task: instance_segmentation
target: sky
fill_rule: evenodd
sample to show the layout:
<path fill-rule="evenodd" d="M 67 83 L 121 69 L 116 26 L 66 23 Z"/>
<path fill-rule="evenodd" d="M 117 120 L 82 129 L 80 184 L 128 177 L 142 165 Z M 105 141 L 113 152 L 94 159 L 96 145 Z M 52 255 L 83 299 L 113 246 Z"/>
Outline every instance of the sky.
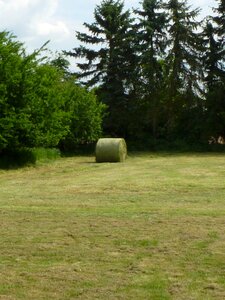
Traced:
<path fill-rule="evenodd" d="M 18 0 L 0 0 L 0 18 L 1 22 L 0 27 L 0 31 L 6 30 L 11 32 L 16 35 L 18 40 L 23 42 L 28 52 L 30 52 L 41 47 L 46 41 L 51 40 L 47 47 L 52 51 L 71 50 L 79 45 L 75 35 L 76 30 L 77 31 L 85 32 L 83 24 L 84 22 L 89 23 L 93 23 L 93 13 L 96 6 L 101 3 L 101 0 Z M 198 0 L 197 2 L 193 0 L 189 0 L 189 4 L 194 8 L 198 7 L 202 9 L 201 16 L 204 16 L 212 13 L 211 7 L 216 7 L 217 5 L 215 0 Z M 136 8 L 140 7 L 140 0 L 125 0 L 125 8 Z"/>

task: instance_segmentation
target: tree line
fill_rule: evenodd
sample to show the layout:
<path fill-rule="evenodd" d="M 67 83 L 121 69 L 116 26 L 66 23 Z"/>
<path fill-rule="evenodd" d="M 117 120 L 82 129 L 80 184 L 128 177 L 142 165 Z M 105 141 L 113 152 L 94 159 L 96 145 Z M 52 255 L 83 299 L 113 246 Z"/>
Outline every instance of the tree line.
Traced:
<path fill-rule="evenodd" d="M 216 140 L 220 137 L 225 137 L 225 0 L 216 0 L 212 15 L 199 22 L 200 9 L 192 9 L 186 1 L 176 0 L 165 1 L 151 0 L 142 0 L 140 7 L 131 11 L 125 9 L 123 0 L 104 0 L 94 9 L 94 23 L 85 23 L 86 33 L 77 32 L 76 36 L 81 45 L 54 57 L 45 56 L 47 44 L 30 54 L 27 54 L 25 47 L 12 33 L 6 31 L 0 32 L 0 153 L 24 147 L 58 147 L 64 150 L 73 149 L 76 145 L 93 143 L 101 136 L 119 136 L 138 143 L 155 145 L 161 141 L 183 141 L 187 143 L 207 143 L 210 137 Z M 74 73 L 69 70 L 68 56 L 76 58 L 78 71 Z"/>
<path fill-rule="evenodd" d="M 85 59 L 77 63 L 79 70 L 76 75 L 82 84 L 94 90 L 99 100 L 107 106 L 107 113 L 104 118 L 103 127 L 105 133 L 114 136 L 122 136 L 129 139 L 140 140 L 151 139 L 157 143 L 157 140 L 184 140 L 188 143 L 205 142 L 211 137 L 225 136 L 225 0 L 217 0 L 213 9 L 213 15 L 199 21 L 200 9 L 193 9 L 186 1 L 178 0 L 163 1 L 153 0 L 143 0 L 140 7 L 132 11 L 124 9 L 124 2 L 120 0 L 104 0 L 94 9 L 94 22 L 90 24 L 84 23 L 87 33 L 77 32 L 76 36 L 80 43 L 79 47 L 65 53 L 71 57 Z"/>

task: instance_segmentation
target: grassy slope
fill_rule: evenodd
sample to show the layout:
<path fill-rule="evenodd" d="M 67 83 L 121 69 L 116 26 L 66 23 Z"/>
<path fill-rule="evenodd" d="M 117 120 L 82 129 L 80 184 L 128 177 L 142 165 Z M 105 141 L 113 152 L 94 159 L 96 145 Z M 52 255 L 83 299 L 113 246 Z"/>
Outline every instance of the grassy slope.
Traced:
<path fill-rule="evenodd" d="M 64 158 L 47 165 L 10 171 L 0 171 L 0 224 L 1 228 L 0 249 L 0 299 L 161 299 L 225 299 L 225 155 L 170 155 L 140 154 L 131 156 L 124 164 L 96 164 L 91 157 Z"/>

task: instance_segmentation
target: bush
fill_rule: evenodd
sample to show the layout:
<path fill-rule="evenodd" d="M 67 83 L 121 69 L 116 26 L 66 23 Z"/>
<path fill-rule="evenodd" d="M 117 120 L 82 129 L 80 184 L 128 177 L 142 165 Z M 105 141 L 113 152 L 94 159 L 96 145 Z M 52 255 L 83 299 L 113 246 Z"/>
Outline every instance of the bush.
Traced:
<path fill-rule="evenodd" d="M 71 75 L 65 74 L 64 71 L 50 63 L 45 59 L 38 58 L 41 50 L 37 51 L 30 55 L 27 55 L 23 44 L 16 41 L 16 38 L 11 34 L 7 32 L 0 32 L 0 110 L 0 151 L 5 151 L 9 153 L 12 149 L 17 149 L 39 147 L 48 148 L 57 147 L 61 145 L 72 147 L 77 144 L 89 143 L 97 140 L 101 133 L 102 117 L 104 106 L 98 102 L 94 94 L 89 92 L 84 88 L 77 85 L 75 78 Z"/>
<path fill-rule="evenodd" d="M 87 145 L 92 143 L 98 140 L 102 133 L 102 122 L 103 114 L 105 110 L 105 105 L 98 101 L 97 97 L 95 96 L 93 92 L 90 92 L 83 88 L 77 85 L 71 79 L 65 83 L 64 91 L 65 105 L 65 110 L 69 113 L 70 123 L 68 134 L 61 140 L 60 145 L 60 149 L 67 152 L 72 150 L 72 152 L 76 149 L 78 145 Z"/>

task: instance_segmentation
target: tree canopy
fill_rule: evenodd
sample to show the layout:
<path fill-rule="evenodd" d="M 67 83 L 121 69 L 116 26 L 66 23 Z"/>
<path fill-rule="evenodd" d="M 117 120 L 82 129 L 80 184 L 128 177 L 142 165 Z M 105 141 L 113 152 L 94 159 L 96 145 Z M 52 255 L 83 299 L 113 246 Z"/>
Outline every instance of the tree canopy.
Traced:
<path fill-rule="evenodd" d="M 78 86 L 74 77 L 65 75 L 65 70 L 54 62 L 38 57 L 42 49 L 31 54 L 27 55 L 22 43 L 18 42 L 13 34 L 5 31 L 0 33 L 0 75 L 1 79 L 0 86 L 0 151 L 10 149 L 25 147 L 38 147 L 36 146 L 51 147 L 57 146 L 63 141 L 65 142 L 70 136 L 74 136 L 74 141 L 77 143 L 89 142 L 97 139 L 101 132 L 101 125 L 103 109 L 103 105 L 99 103 L 93 94 Z"/>
<path fill-rule="evenodd" d="M 160 1 L 154 0 L 143 0 L 140 7 L 133 11 L 125 10 L 123 1 L 105 0 L 95 7 L 93 24 L 84 24 L 89 33 L 77 33 L 77 39 L 83 44 L 67 54 L 76 58 L 82 58 L 86 61 L 77 64 L 79 69 L 78 76 L 87 80 L 82 82 L 88 86 L 95 86 L 97 95 L 108 107 L 108 114 L 104 120 L 104 129 L 106 134 L 123 136 L 129 138 L 138 138 L 150 136 L 154 139 L 164 139 L 168 140 L 183 139 L 190 141 L 207 141 L 209 135 L 225 134 L 222 119 L 224 112 L 224 15 L 224 1 L 218 0 L 217 5 L 213 10 L 215 15 L 206 22 L 200 21 L 200 9 L 191 7 L 187 1 L 177 0 Z M 213 81 L 217 81 L 217 86 L 209 88 Z M 217 125 L 210 125 L 215 121 L 220 130 L 216 129 Z"/>

